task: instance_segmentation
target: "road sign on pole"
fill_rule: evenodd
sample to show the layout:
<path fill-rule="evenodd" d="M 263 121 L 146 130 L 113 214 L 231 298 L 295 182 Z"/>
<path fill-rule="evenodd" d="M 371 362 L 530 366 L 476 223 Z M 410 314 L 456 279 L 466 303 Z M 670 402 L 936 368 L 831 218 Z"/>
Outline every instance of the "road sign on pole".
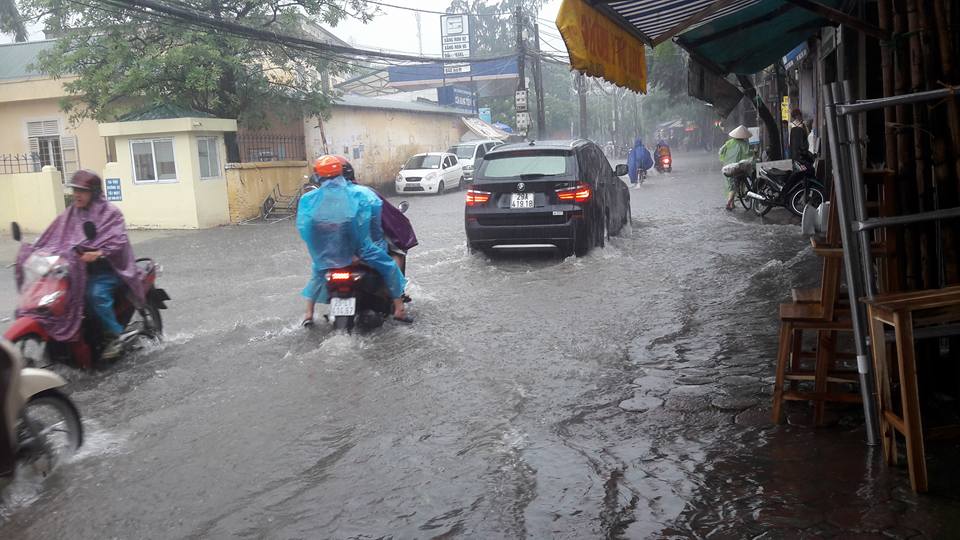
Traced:
<path fill-rule="evenodd" d="M 471 54 L 471 48 L 469 16 L 465 14 L 441 15 L 441 35 L 442 57 L 450 59 L 469 58 Z M 457 74 L 468 73 L 472 70 L 470 63 L 444 63 L 444 74 Z"/>

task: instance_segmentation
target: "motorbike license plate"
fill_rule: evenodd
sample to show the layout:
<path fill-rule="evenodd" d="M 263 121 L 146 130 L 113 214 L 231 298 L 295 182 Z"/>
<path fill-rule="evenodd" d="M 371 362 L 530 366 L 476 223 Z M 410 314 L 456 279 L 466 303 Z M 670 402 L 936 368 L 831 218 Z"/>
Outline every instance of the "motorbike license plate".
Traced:
<path fill-rule="evenodd" d="M 534 208 L 534 193 L 513 193 L 511 196 L 511 203 L 510 207 L 516 209 L 530 209 Z"/>
<path fill-rule="evenodd" d="M 356 300 L 355 296 L 350 298 L 330 298 L 330 315 L 334 317 L 343 316 L 353 316 L 356 312 Z"/>

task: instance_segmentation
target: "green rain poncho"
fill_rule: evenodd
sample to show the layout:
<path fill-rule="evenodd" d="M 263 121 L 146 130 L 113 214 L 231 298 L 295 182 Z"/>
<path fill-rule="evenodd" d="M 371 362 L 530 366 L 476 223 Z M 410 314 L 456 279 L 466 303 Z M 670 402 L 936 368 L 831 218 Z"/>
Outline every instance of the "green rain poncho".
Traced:
<path fill-rule="evenodd" d="M 748 141 L 741 139 L 729 138 L 719 150 L 719 158 L 722 165 L 729 165 L 752 157 Z M 730 197 L 734 191 L 734 179 L 724 176 L 727 197 Z"/>

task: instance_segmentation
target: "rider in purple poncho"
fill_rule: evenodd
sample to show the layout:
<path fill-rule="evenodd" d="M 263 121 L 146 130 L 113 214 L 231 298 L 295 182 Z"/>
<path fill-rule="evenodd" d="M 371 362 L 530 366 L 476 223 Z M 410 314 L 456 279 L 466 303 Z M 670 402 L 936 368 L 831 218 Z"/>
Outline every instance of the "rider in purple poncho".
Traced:
<path fill-rule="evenodd" d="M 104 198 L 101 178 L 90 170 L 81 170 L 74 173 L 67 186 L 73 188 L 73 204 L 55 219 L 34 244 L 23 244 L 17 259 L 17 279 L 18 287 L 23 283 L 22 266 L 31 253 L 38 251 L 58 254 L 69 259 L 71 268 L 70 279 L 71 291 L 84 291 L 85 295 L 73 294 L 65 315 L 58 317 L 49 316 L 40 320 L 50 336 L 57 341 L 70 341 L 75 340 L 83 318 L 84 300 L 99 322 L 108 341 L 102 357 L 108 360 L 121 352 L 119 337 L 124 329 L 117 320 L 114 311 L 114 293 L 122 285 L 128 288 L 136 305 L 143 305 L 145 293 L 140 269 L 136 265 L 122 213 Z M 83 226 L 88 220 L 96 226 L 96 237 L 89 241 L 84 234 Z M 82 253 L 77 253 L 74 247 L 79 247 Z"/>

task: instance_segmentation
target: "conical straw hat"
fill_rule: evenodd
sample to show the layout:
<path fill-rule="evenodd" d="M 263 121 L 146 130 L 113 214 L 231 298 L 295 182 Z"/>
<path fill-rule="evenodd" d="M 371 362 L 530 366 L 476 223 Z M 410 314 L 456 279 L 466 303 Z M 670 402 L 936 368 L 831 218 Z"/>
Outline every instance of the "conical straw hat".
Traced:
<path fill-rule="evenodd" d="M 750 131 L 742 124 L 728 134 L 731 138 L 748 140 L 751 135 Z"/>

